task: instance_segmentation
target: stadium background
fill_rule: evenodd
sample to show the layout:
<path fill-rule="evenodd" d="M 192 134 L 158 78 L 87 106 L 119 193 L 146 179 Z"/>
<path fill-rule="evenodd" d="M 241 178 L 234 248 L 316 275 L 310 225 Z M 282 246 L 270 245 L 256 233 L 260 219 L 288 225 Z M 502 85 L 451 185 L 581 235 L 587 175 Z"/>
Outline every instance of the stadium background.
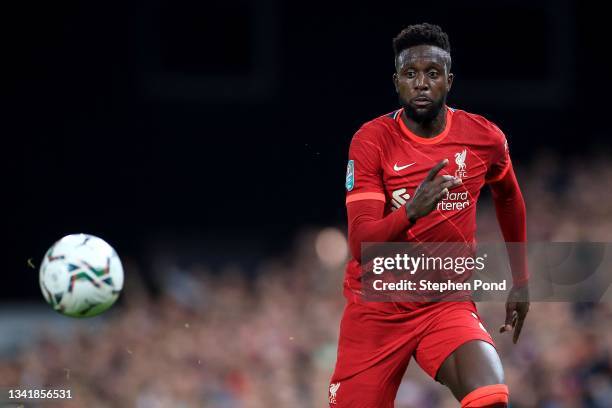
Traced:
<path fill-rule="evenodd" d="M 612 174 L 606 115 L 605 16 L 585 2 L 537 1 L 402 3 L 313 2 L 288 4 L 272 0 L 206 1 L 158 1 L 116 3 L 68 2 L 13 6 L 6 15 L 4 153 L 2 162 L 4 191 L 2 246 L 6 261 L 0 293 L 0 387 L 71 387 L 76 398 L 70 406 L 107 407 L 215 407 L 323 407 L 334 359 L 339 318 L 342 310 L 341 281 L 346 252 L 343 184 L 348 143 L 360 123 L 394 109 L 392 37 L 405 25 L 425 21 L 440 24 L 450 35 L 456 79 L 448 104 L 489 117 L 506 132 L 528 208 L 530 240 L 611 240 L 612 231 L 612 194 L 607 184 Z M 513 407 L 612 407 L 610 305 L 553 303 L 535 303 L 518 347 L 496 333 L 512 394 Z M 64 234 L 82 231 L 102 236 L 116 247 L 126 267 L 127 281 L 121 303 L 105 316 L 88 320 L 71 320 L 55 314 L 41 301 L 35 269 L 46 248 Z M 397 407 L 456 407 L 445 388 L 424 377 L 413 361 L 398 395 Z M 480 240 L 500 240 L 487 193 L 479 207 Z M 503 320 L 503 304 L 484 304 L 479 307 L 492 333 Z"/>

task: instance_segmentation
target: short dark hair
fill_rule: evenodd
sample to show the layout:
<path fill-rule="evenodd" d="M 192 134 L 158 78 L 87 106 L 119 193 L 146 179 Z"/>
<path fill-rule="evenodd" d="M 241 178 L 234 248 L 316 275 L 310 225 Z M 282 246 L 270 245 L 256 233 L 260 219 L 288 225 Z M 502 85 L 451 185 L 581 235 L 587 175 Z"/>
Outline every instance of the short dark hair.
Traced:
<path fill-rule="evenodd" d="M 403 29 L 393 40 L 393 47 L 396 57 L 404 50 L 411 47 L 421 45 L 430 45 L 438 47 L 446 51 L 450 54 L 450 44 L 448 36 L 441 28 L 440 26 L 427 23 L 411 25 Z"/>

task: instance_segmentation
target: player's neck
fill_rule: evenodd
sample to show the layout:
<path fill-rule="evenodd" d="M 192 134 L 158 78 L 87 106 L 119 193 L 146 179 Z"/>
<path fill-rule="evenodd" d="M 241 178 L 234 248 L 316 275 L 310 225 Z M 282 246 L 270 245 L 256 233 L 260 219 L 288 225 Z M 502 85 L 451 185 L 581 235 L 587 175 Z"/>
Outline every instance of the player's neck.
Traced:
<path fill-rule="evenodd" d="M 445 104 L 435 117 L 430 121 L 419 123 L 408 117 L 405 111 L 402 112 L 401 119 L 408 129 L 417 136 L 425 138 L 432 138 L 437 136 L 443 132 L 446 125 L 447 108 Z"/>

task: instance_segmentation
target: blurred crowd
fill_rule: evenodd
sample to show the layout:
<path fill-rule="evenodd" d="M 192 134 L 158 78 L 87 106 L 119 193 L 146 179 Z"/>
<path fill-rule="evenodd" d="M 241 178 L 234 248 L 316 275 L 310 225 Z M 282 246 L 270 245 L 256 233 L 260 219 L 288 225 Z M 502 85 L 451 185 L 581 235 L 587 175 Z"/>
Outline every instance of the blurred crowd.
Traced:
<path fill-rule="evenodd" d="M 285 257 L 267 260 L 249 275 L 235 265 L 211 271 L 205 263 L 182 267 L 169 256 L 159 263 L 159 271 L 154 271 L 159 291 L 152 292 L 139 279 L 138 264 L 125 260 L 127 281 L 121 303 L 101 318 L 102 324 L 90 325 L 83 319 L 75 335 L 60 339 L 42 333 L 36 344 L 0 361 L 0 387 L 72 389 L 73 400 L 40 404 L 46 407 L 209 407 L 213 408 L 248 407 L 326 407 L 328 383 L 334 365 L 340 317 L 345 303 L 341 291 L 344 263 L 349 252 L 340 229 L 329 228 L 304 232 L 296 240 L 293 251 Z M 510 336 L 497 333 L 504 318 L 503 303 L 480 303 L 479 311 L 502 356 L 513 408 L 612 407 L 612 307 L 605 303 L 555 303 L 533 302 L 520 342 L 513 346 Z M 527 203 L 531 241 L 612 241 L 612 189 L 602 186 L 602 180 L 612 180 L 612 160 L 603 156 L 571 160 L 543 154 L 533 165 L 520 168 L 517 174 Z M 398 392 L 396 408 L 458 407 L 448 389 L 427 377 L 413 360 Z M 479 236 L 482 241 L 501 240 L 490 201 L 485 196 L 479 208 Z"/>

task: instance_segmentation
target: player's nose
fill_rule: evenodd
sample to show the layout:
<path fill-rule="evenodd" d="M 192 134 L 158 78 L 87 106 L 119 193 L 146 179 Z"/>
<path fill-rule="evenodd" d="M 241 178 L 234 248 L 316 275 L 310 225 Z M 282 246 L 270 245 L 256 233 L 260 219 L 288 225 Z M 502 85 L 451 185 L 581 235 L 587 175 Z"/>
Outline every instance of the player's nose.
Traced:
<path fill-rule="evenodd" d="M 417 74 L 414 83 L 415 88 L 420 90 L 429 88 L 428 87 L 427 81 L 426 79 L 426 75 L 422 74 Z"/>

